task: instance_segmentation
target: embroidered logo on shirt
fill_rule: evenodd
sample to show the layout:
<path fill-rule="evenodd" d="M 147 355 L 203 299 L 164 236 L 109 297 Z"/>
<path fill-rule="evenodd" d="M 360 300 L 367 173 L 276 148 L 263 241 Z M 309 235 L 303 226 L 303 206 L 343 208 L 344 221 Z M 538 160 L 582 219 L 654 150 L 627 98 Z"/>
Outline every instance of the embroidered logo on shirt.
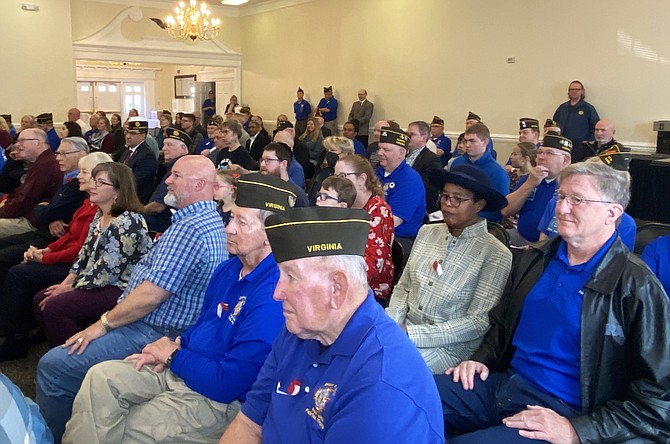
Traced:
<path fill-rule="evenodd" d="M 584 112 L 585 111 L 582 110 L 578 111 L 578 115 L 580 115 L 580 116 L 584 114 Z"/>
<path fill-rule="evenodd" d="M 315 420 L 321 429 L 324 429 L 324 425 L 323 412 L 326 406 L 327 402 L 331 400 L 335 396 L 337 389 L 337 385 L 330 383 L 325 383 L 325 385 L 317 390 L 315 392 L 313 396 L 315 407 L 305 410 L 310 417 Z"/>
<path fill-rule="evenodd" d="M 234 308 L 232 313 L 229 315 L 228 319 L 233 325 L 236 321 L 237 317 L 241 311 L 246 301 L 246 296 L 240 296 L 237 303 Z"/>

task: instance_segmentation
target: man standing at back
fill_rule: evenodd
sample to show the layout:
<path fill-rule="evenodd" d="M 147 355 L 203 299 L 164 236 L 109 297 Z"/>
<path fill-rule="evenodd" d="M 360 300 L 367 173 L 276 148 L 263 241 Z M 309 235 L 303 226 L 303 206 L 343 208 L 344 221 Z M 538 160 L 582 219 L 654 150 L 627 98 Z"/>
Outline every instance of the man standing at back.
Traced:
<path fill-rule="evenodd" d="M 582 83 L 578 80 L 574 80 L 569 84 L 568 94 L 569 100 L 561 104 L 554 113 L 553 118 L 561 129 L 561 134 L 570 139 L 574 146 L 578 146 L 583 141 L 593 140 L 595 124 L 600 119 L 596 110 L 593 105 L 585 101 L 585 89 Z"/>
<path fill-rule="evenodd" d="M 369 126 L 374 107 L 373 103 L 367 100 L 367 90 L 361 89 L 357 92 L 359 100 L 353 103 L 348 117 L 348 121 L 357 120 L 358 122 L 358 133 L 357 138 L 366 148 L 368 145 Z"/>
<path fill-rule="evenodd" d="M 304 133 L 306 129 L 307 120 L 312 111 L 310 103 L 304 99 L 304 92 L 302 88 L 298 88 L 297 93 L 297 99 L 293 105 L 296 123 L 295 122 L 296 137 L 298 137 Z"/>
<path fill-rule="evenodd" d="M 495 190 L 504 195 L 509 194 L 509 188 L 510 180 L 508 175 L 504 168 L 498 164 L 487 149 L 487 145 L 490 139 L 490 133 L 488 128 L 482 123 L 474 123 L 465 130 L 464 137 L 464 142 L 466 154 L 453 160 L 452 168 L 458 165 L 472 164 L 483 170 L 488 175 L 491 180 L 491 185 Z M 502 216 L 500 211 L 493 212 L 481 212 L 480 215 L 488 220 L 495 222 L 501 222 Z"/>
<path fill-rule="evenodd" d="M 324 87 L 324 97 L 319 101 L 318 110 L 321 114 L 324 120 L 324 127 L 331 131 L 331 135 L 336 135 L 340 132 L 338 130 L 337 119 L 338 101 L 334 98 L 333 93 L 332 86 Z"/>

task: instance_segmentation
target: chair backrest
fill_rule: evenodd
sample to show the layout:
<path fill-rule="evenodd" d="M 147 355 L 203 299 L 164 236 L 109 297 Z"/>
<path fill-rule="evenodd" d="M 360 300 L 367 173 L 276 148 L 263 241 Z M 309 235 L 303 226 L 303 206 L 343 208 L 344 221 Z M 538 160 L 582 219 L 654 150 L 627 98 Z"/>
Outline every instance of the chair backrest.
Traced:
<path fill-rule="evenodd" d="M 495 237 L 507 247 L 509 248 L 511 242 L 510 237 L 508 233 L 504 227 L 500 224 L 492 221 L 487 221 L 487 228 L 489 233 Z"/>
<path fill-rule="evenodd" d="M 394 239 L 392 246 L 392 261 L 394 265 L 394 271 L 393 286 L 396 285 L 402 273 L 404 266 L 404 249 L 402 245 L 398 241 Z"/>
<path fill-rule="evenodd" d="M 648 223 L 637 228 L 636 235 L 634 253 L 640 255 L 641 255 L 645 247 L 659 237 L 670 234 L 670 225 L 661 223 Z"/>

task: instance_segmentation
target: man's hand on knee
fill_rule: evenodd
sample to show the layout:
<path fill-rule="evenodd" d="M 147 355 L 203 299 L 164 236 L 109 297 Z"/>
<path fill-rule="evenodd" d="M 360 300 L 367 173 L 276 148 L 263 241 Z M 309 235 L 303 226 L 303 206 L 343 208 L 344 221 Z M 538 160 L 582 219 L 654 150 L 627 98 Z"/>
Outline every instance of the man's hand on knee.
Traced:
<path fill-rule="evenodd" d="M 554 444 L 579 444 L 580 440 L 576 433 L 569 420 L 550 409 L 540 406 L 528 405 L 527 409 L 503 420 L 503 422 L 507 427 L 519 429 L 519 434 L 524 437 L 531 439 L 544 440 Z"/>
<path fill-rule="evenodd" d="M 458 366 L 447 369 L 446 374 L 453 376 L 453 381 L 456 383 L 460 381 L 464 390 L 472 390 L 474 387 L 474 380 L 475 374 L 479 374 L 480 380 L 485 381 L 489 375 L 489 370 L 487 366 L 478 362 L 469 360 L 461 363 Z"/>
<path fill-rule="evenodd" d="M 68 339 L 61 347 L 65 348 L 69 347 L 68 354 L 69 356 L 76 352 L 80 356 L 90 343 L 95 340 L 106 334 L 106 331 L 100 322 L 96 322 L 84 330 L 77 333 Z"/>

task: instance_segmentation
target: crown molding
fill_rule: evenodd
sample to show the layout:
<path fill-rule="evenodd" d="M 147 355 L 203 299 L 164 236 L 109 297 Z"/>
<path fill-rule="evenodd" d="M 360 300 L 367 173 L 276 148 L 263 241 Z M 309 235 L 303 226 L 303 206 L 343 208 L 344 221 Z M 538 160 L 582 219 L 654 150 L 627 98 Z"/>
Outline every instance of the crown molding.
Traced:
<path fill-rule="evenodd" d="M 213 14 L 222 17 L 238 17 L 255 15 L 269 12 L 314 1 L 315 0 L 267 0 L 256 3 L 233 6 L 221 5 L 218 1 L 215 0 L 206 2 Z M 173 12 L 173 5 L 177 3 L 177 0 L 174 3 L 160 0 L 90 0 L 93 2 L 158 9 L 163 9 L 170 12 Z"/>

